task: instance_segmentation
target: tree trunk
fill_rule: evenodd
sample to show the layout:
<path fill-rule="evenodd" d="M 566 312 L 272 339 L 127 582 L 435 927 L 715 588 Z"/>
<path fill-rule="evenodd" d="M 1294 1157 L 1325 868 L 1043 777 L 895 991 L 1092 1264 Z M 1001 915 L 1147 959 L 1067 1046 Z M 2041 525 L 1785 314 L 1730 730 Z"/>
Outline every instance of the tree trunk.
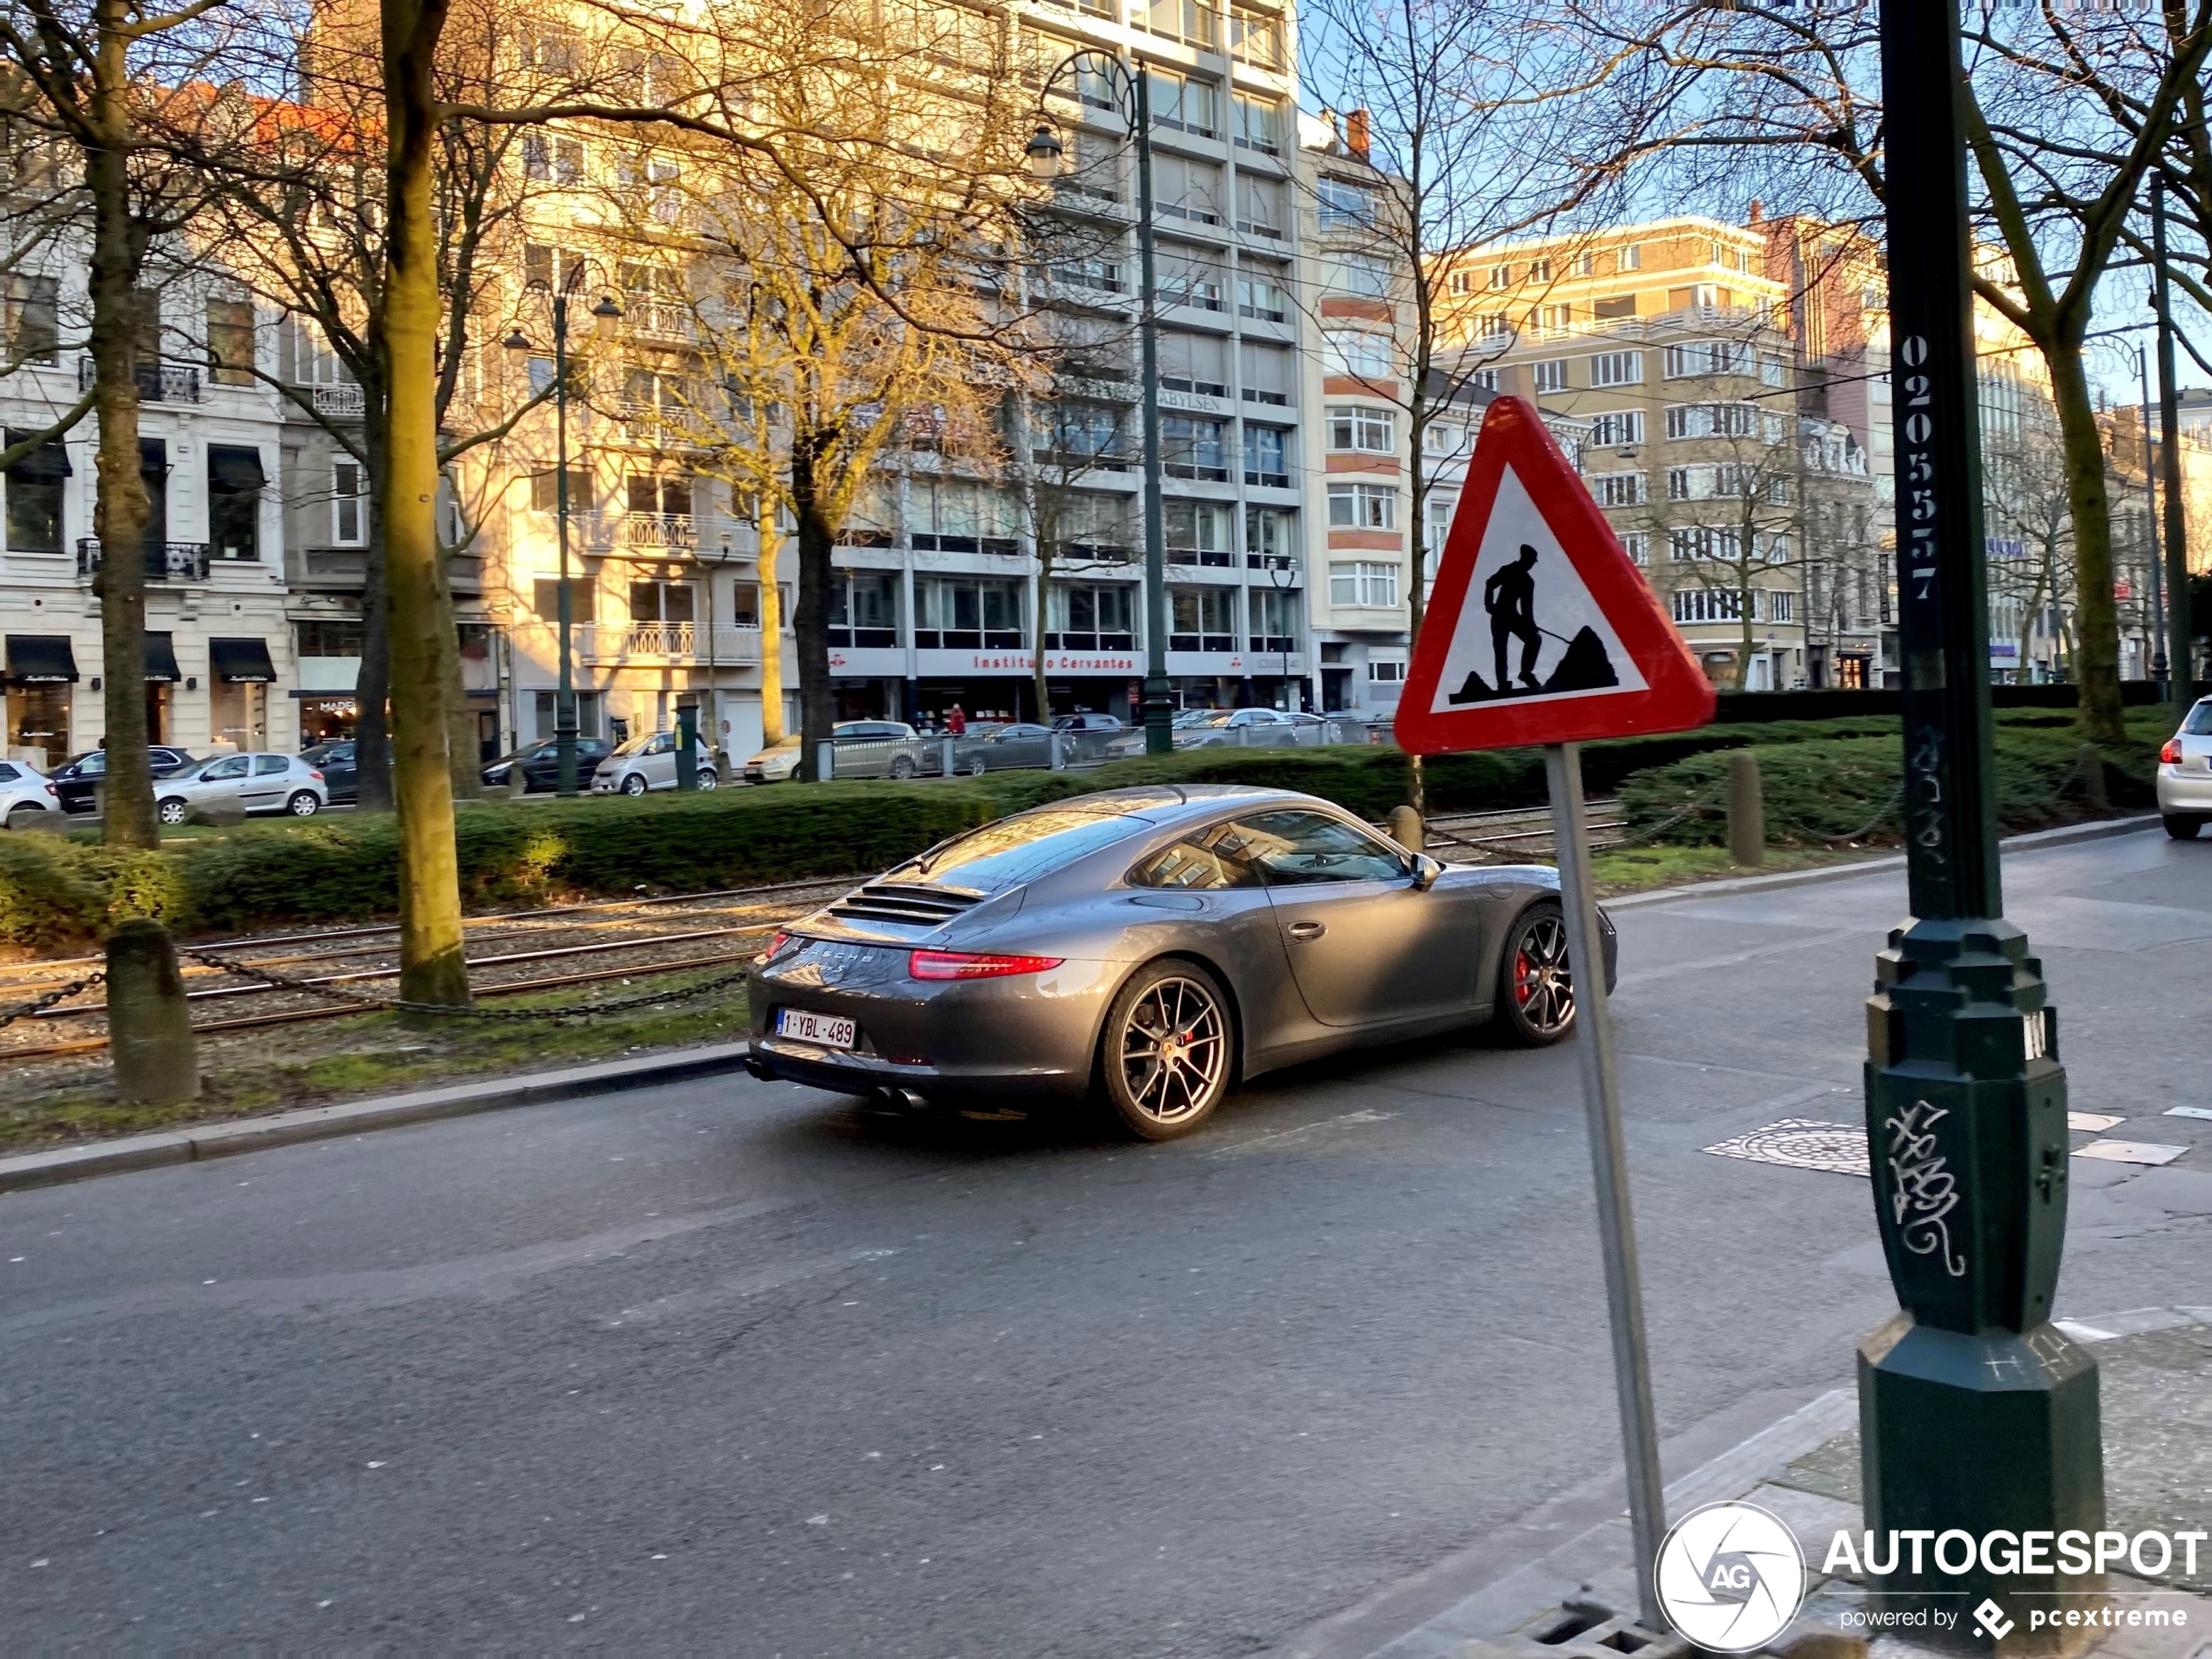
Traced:
<path fill-rule="evenodd" d="M 435 348 L 441 313 L 432 200 L 432 148 L 439 116 L 432 91 L 432 64 L 446 13 L 442 0 L 383 0 L 382 24 L 388 145 L 388 214 L 384 342 L 388 420 L 384 526 L 391 672 L 398 693 L 391 705 L 400 836 L 401 995 L 409 1000 L 463 1007 L 469 1002 L 438 637 L 442 619 L 435 502 L 439 484 Z"/>
<path fill-rule="evenodd" d="M 780 635 L 783 628 L 782 597 L 777 577 L 780 543 L 774 508 L 764 506 L 759 516 L 758 567 L 759 580 L 759 613 L 762 639 L 761 692 L 763 747 L 772 746 L 785 738 Z"/>
<path fill-rule="evenodd" d="M 833 536 L 816 495 L 816 452 L 821 439 L 794 434 L 791 466 L 792 505 L 798 523 L 799 590 L 794 623 L 800 686 L 803 748 L 797 775 L 822 782 L 829 779 L 817 775 L 821 745 L 831 740 L 834 715 L 827 640 L 830 590 L 834 576 L 832 556 Z"/>
<path fill-rule="evenodd" d="M 386 402 L 381 392 L 364 387 L 368 412 L 364 435 L 371 496 L 371 521 L 365 554 L 362 599 L 363 653 L 357 678 L 355 748 L 358 811 L 389 811 L 394 809 L 388 711 L 390 680 L 388 611 L 385 596 L 385 524 L 389 506 L 386 485 L 389 475 Z"/>
<path fill-rule="evenodd" d="M 2109 502 L 2106 488 L 2106 458 L 2081 360 L 2077 350 L 2046 353 L 2064 446 L 2069 509 L 2074 528 L 2076 574 L 2076 637 L 2074 662 L 2082 733 L 2091 742 L 2117 745 L 2124 741 L 2118 660 L 2118 617 L 2114 596 Z"/>
<path fill-rule="evenodd" d="M 101 543 L 100 593 L 106 757 L 103 788 L 103 840 L 111 846 L 151 849 L 158 841 L 149 759 L 145 672 L 145 589 L 142 535 L 152 509 L 141 468 L 137 380 L 139 308 L 136 284 L 142 261 L 144 242 L 132 224 L 125 152 L 120 144 L 87 153 L 86 178 L 94 218 L 89 273 L 92 317 L 89 343 L 94 364 L 98 445 L 94 529 Z M 110 92 L 95 95 L 100 111 L 118 127 L 127 120 Z M 120 84 L 122 48 L 119 39 L 112 49 Z"/>

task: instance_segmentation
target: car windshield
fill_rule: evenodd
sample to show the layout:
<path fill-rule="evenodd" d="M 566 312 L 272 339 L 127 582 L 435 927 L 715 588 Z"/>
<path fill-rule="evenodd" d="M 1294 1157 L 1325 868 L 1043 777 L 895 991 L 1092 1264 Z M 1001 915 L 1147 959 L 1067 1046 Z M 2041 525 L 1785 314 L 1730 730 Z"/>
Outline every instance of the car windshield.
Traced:
<path fill-rule="evenodd" d="M 1197 726 L 1211 728 L 1224 727 L 1231 724 L 1238 711 L 1233 710 L 1218 710 L 1206 714 L 1193 723 Z"/>
<path fill-rule="evenodd" d="M 2187 718 L 2182 729 L 2183 734 L 2195 736 L 2212 735 L 2212 699 L 2207 699 L 2196 705 Z"/>
<path fill-rule="evenodd" d="M 612 758 L 626 757 L 641 752 L 659 734 L 647 732 L 629 738 L 612 751 Z"/>
<path fill-rule="evenodd" d="M 960 837 L 892 873 L 886 880 L 918 880 L 985 889 L 998 889 L 1026 882 L 1130 834 L 1141 826 L 1125 815 L 1061 807 L 1042 809 L 1007 818 Z"/>

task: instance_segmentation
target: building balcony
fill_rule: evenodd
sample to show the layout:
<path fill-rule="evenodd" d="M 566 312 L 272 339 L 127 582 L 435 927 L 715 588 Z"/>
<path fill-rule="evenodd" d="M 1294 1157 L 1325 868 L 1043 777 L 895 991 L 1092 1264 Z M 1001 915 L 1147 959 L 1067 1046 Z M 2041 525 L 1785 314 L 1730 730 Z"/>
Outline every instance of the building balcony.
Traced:
<path fill-rule="evenodd" d="M 320 384 L 300 389 L 307 390 L 315 413 L 327 417 L 341 419 L 362 417 L 366 412 L 365 391 L 359 384 L 341 383 L 337 384 Z"/>
<path fill-rule="evenodd" d="M 633 512 L 614 512 L 593 516 L 582 521 L 587 544 L 595 553 L 630 549 L 687 554 L 698 544 L 699 519 L 691 514 Z"/>
<path fill-rule="evenodd" d="M 201 401 L 201 375 L 196 368 L 142 363 L 137 366 L 134 375 L 140 401 L 147 402 L 178 403 Z M 88 354 L 79 357 L 78 381 L 80 393 L 90 392 L 94 386 L 97 372 L 93 358 Z"/>
<path fill-rule="evenodd" d="M 210 550 L 208 543 L 165 542 L 147 544 L 143 550 L 145 580 L 157 582 L 206 582 L 209 577 Z M 96 577 L 102 564 L 102 546 L 98 538 L 84 537 L 77 543 L 77 569 L 80 577 Z"/>
<path fill-rule="evenodd" d="M 710 663 L 725 665 L 753 665 L 762 659 L 761 631 L 758 627 L 708 626 L 690 623 L 597 623 L 577 625 L 573 637 L 582 661 L 608 665 L 697 665 Z"/>

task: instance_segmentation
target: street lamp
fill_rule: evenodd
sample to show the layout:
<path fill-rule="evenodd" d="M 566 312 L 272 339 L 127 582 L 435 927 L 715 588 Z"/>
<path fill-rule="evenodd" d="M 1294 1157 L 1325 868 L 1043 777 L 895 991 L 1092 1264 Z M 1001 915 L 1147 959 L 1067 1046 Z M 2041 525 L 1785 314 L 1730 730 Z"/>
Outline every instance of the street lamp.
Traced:
<path fill-rule="evenodd" d="M 2134 347 L 2142 398 L 2140 406 L 2148 510 L 2146 526 L 2149 560 L 2151 622 L 2148 631 L 2151 637 L 2149 678 L 2161 690 L 2161 701 L 2165 700 L 2164 688 L 2168 669 L 2158 519 L 2158 492 L 2150 431 L 2151 408 L 2148 355 L 2141 344 Z"/>
<path fill-rule="evenodd" d="M 1147 752 L 1162 755 L 1172 752 L 1173 698 L 1165 664 L 1167 625 L 1155 271 L 1155 234 L 1149 91 L 1145 77 L 1110 53 L 1089 48 L 1071 53 L 1046 78 L 1040 93 L 1042 102 L 1062 75 L 1090 64 L 1110 88 L 1114 109 L 1130 125 L 1137 159 L 1138 206 L 1137 228 L 1140 256 L 1143 440 L 1143 446 L 1146 629 L 1146 665 L 1143 711 Z M 1065 149 L 1049 122 L 1041 119 L 1024 152 L 1039 182 L 1049 182 L 1058 172 Z"/>
<path fill-rule="evenodd" d="M 556 714 L 558 795 L 573 798 L 577 792 L 577 718 L 571 643 L 573 612 L 570 552 L 570 509 L 567 426 L 569 382 L 568 305 L 570 295 L 582 292 L 586 269 L 583 260 L 577 260 L 558 286 L 532 284 L 532 291 L 550 291 L 556 420 L 556 518 L 559 561 L 557 591 L 558 673 Z M 610 293 L 603 293 L 589 310 L 602 331 L 624 314 Z M 528 353 L 532 344 L 518 325 L 502 344 L 511 352 Z"/>
<path fill-rule="evenodd" d="M 1890 3 L 1880 12 L 1888 225 L 1909 922 L 1891 934 L 1867 1008 L 1866 1116 L 1876 1220 L 1901 1312 L 1858 1348 L 1865 1522 L 1871 1539 L 2100 1531 L 2104 1515 L 2095 1362 L 2050 1321 L 2064 1237 L 2070 1147 L 2056 1016 L 2024 931 L 2004 919 L 1995 826 L 1986 570 L 1959 17 L 1953 6 Z M 1993 1572 L 1985 1554 L 1958 1574 L 1917 1551 L 1870 1572 L 1884 1608 L 1932 1629 L 1952 1618 L 1951 1643 L 2007 1652 L 2038 1646 L 2019 1579 Z M 2060 1565 L 2055 1578 L 2033 1579 L 2033 1611 L 2052 1612 L 2047 1596 L 2086 1594 L 2101 1580 Z M 1965 1623 L 1987 1601 L 1992 1616 Z"/>

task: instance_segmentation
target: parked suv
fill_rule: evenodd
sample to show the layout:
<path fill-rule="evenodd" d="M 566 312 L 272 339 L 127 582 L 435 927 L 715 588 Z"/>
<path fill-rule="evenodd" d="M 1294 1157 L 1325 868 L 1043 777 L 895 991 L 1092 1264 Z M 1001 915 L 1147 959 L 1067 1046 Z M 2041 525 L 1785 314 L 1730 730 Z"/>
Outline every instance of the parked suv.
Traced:
<path fill-rule="evenodd" d="M 509 785 L 513 768 L 519 764 L 523 767 L 528 792 L 551 792 L 558 788 L 559 765 L 557 739 L 545 738 L 486 764 L 481 774 L 485 786 L 505 790 Z M 613 746 L 604 738 L 578 737 L 575 741 L 577 779 L 581 785 L 590 786 L 598 765 L 610 754 Z"/>
<path fill-rule="evenodd" d="M 256 752 L 212 758 L 159 782 L 156 790 L 157 817 L 164 826 L 182 825 L 195 807 L 240 810 L 249 813 L 287 813 L 298 817 L 314 816 L 327 804 L 327 787 L 322 773 L 300 756 Z"/>
<path fill-rule="evenodd" d="M 96 749 L 74 757 L 48 777 L 64 811 L 72 813 L 91 813 L 98 806 L 97 790 L 105 781 L 106 751 Z M 158 780 L 175 775 L 193 765 L 193 758 L 187 751 L 170 745 L 150 745 L 148 752 L 153 777 Z"/>
<path fill-rule="evenodd" d="M 637 797 L 651 791 L 673 790 L 677 786 L 678 736 L 672 732 L 663 731 L 633 737 L 606 755 L 590 778 L 590 791 L 596 794 L 618 792 Z M 711 748 L 703 741 L 694 741 L 698 786 L 702 790 L 712 790 L 720 783 Z"/>

